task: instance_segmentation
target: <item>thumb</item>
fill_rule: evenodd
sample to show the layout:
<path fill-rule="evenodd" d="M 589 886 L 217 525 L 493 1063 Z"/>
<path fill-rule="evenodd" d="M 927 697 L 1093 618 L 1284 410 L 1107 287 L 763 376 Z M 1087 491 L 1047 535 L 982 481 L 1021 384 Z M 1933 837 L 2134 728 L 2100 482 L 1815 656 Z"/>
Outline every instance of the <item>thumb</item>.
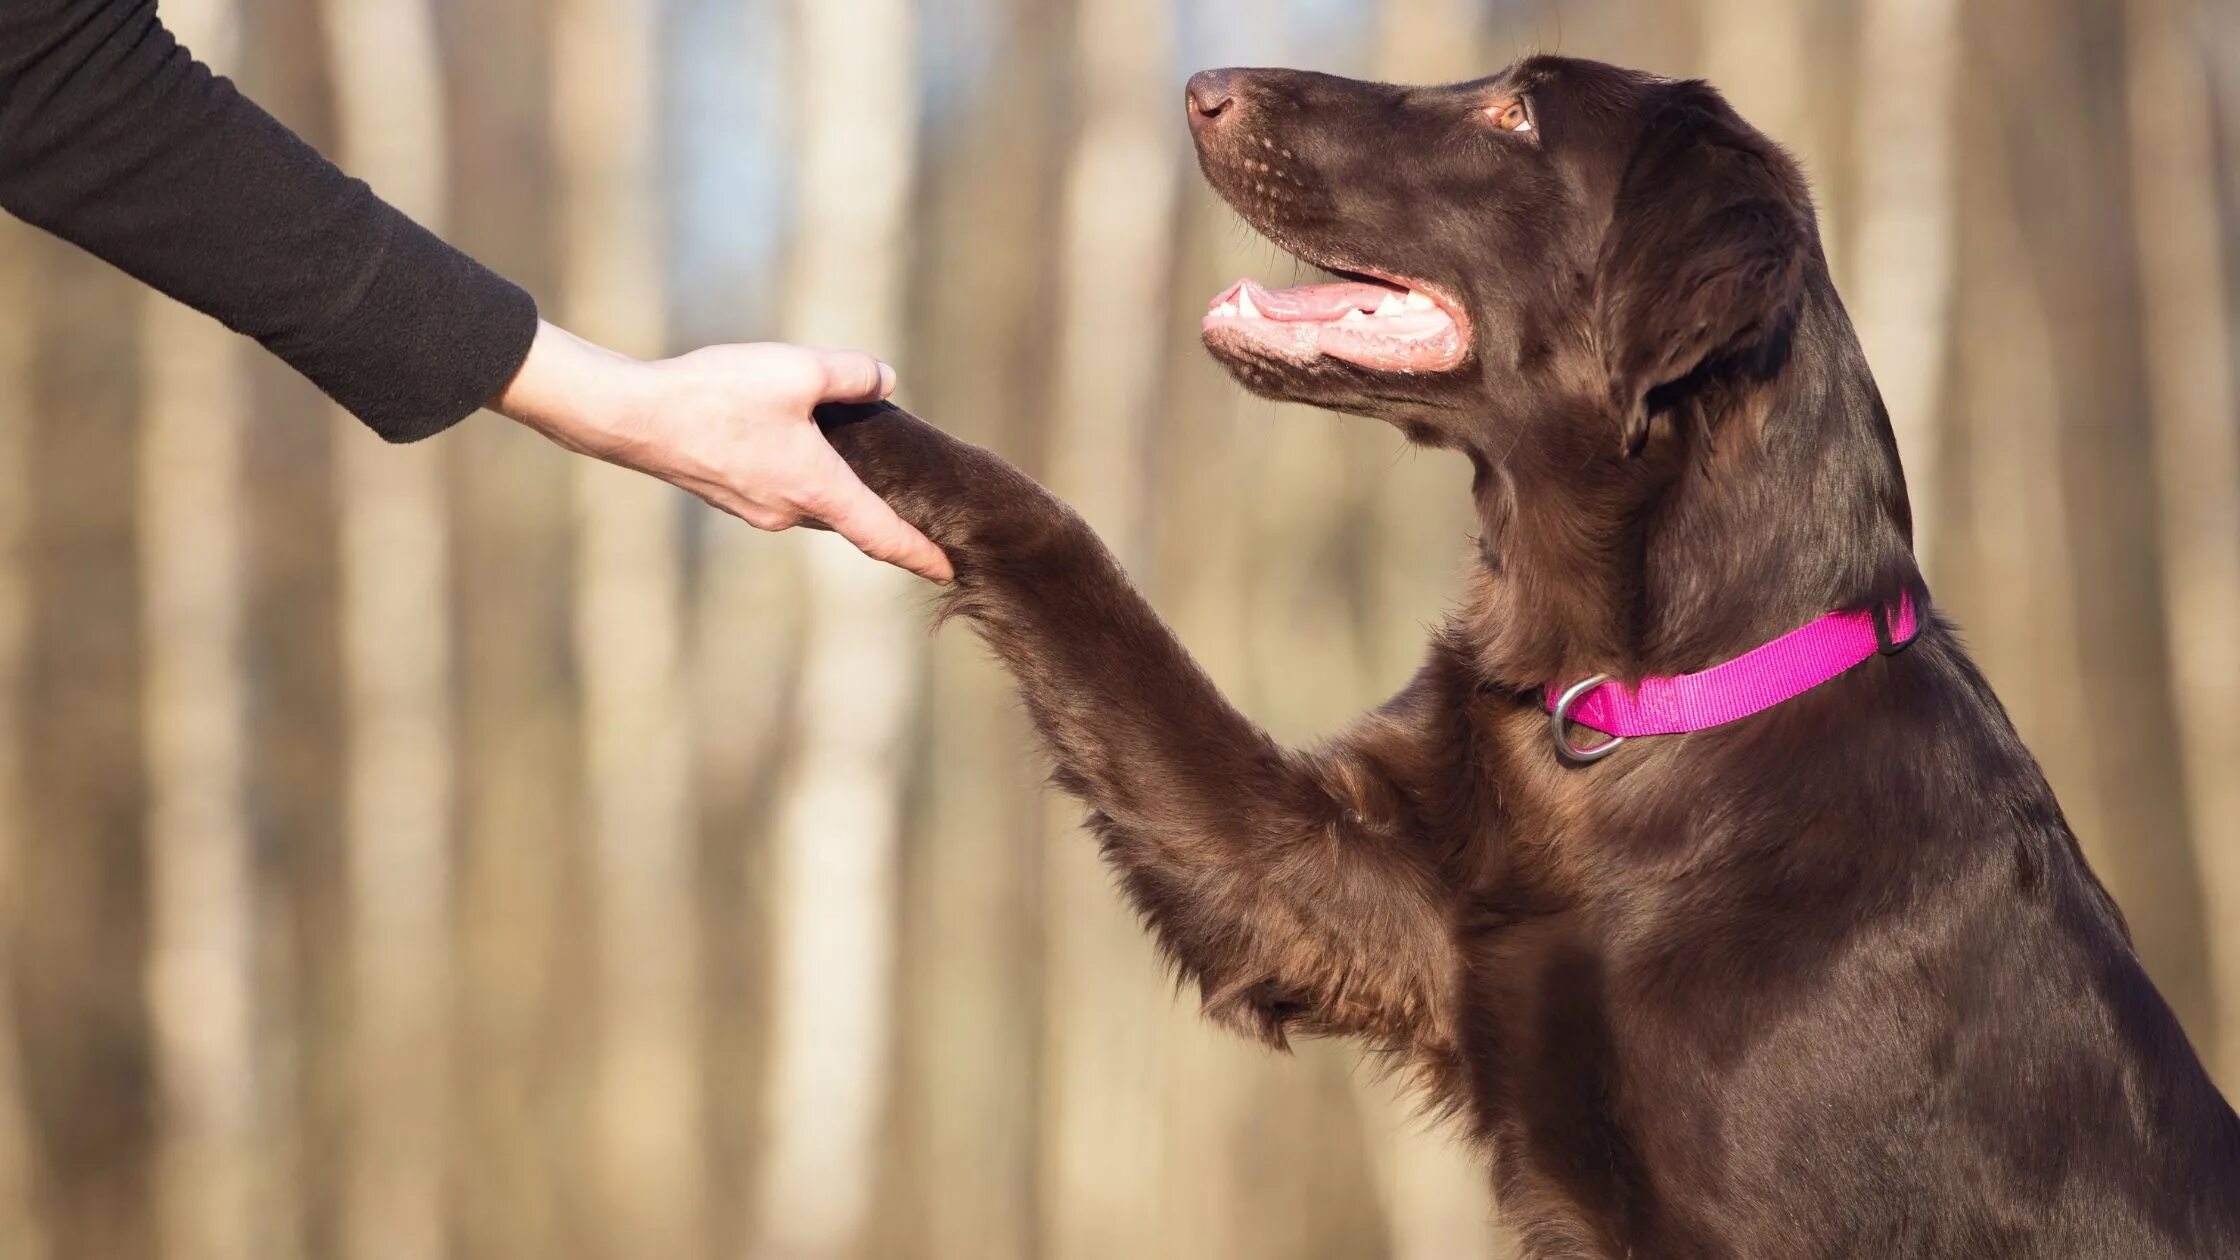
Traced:
<path fill-rule="evenodd" d="M 896 382 L 895 370 L 871 354 L 860 351 L 818 351 L 818 356 L 824 375 L 824 386 L 819 396 L 819 402 L 875 402 L 883 399 L 893 392 Z"/>
<path fill-rule="evenodd" d="M 940 584 L 953 580 L 954 570 L 945 553 L 901 517 L 843 465 L 832 479 L 827 493 L 812 509 L 815 516 L 870 557 L 893 564 Z"/>

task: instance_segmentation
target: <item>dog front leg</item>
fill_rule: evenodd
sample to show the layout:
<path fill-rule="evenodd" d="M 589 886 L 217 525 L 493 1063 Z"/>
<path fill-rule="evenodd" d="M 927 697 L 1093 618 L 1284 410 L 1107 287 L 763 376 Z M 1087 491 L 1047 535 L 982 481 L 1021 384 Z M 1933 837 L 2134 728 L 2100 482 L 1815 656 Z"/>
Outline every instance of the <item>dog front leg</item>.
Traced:
<path fill-rule="evenodd" d="M 1363 1035 L 1402 1054 L 1436 1054 L 1449 1043 L 1446 987 L 1451 972 L 1448 897 L 1411 808 L 1408 706 L 1398 702 L 1363 723 L 1359 736 L 1314 753 L 1283 749 L 1230 705 L 1126 579 L 1111 555 L 1071 510 L 1007 463 L 889 406 L 819 409 L 829 438 L 864 481 L 949 554 L 958 575 L 945 613 L 970 620 L 1014 677 L 1063 787 L 1089 806 L 1092 829 L 1173 963 L 1199 986 L 1209 1016 L 1280 1047 L 1288 1031 Z"/>

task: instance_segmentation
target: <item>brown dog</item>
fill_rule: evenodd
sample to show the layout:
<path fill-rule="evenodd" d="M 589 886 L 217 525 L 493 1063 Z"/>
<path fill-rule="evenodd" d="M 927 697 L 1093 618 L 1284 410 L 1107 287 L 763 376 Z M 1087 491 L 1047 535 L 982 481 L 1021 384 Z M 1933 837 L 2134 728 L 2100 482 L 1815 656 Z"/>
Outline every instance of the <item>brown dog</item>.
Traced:
<path fill-rule="evenodd" d="M 1086 801 L 1107 856 L 1213 1018 L 1277 1046 L 1292 1032 L 1356 1036 L 1406 1063 L 1489 1147 L 1499 1203 L 1538 1257 L 2240 1257 L 2240 1127 L 2137 962 L 2118 911 L 2088 869 L 2041 774 L 1949 628 L 1929 617 L 1910 650 L 1876 657 L 1772 709 L 1710 730 L 1640 740 L 1589 766 L 1559 755 L 1543 702 L 1548 684 L 1602 673 L 1626 680 L 1703 671 L 1831 612 L 1926 598 L 1911 551 L 1909 507 L 1884 409 L 1821 255 L 1809 196 L 1795 164 L 1704 85 L 1543 56 L 1482 82 L 1413 90 L 1288 71 L 1215 71 L 1192 80 L 1187 108 L 1207 179 L 1270 239 L 1345 280 L 1276 294 L 1247 284 L 1222 295 L 1205 321 L 1210 350 L 1255 392 L 1382 418 L 1472 461 L 1483 559 L 1473 593 L 1407 689 L 1320 750 L 1281 749 L 1223 700 L 1075 515 L 1005 463 L 888 407 L 829 412 L 828 432 L 858 473 L 955 559 L 951 612 L 973 621 L 1015 675 L 1065 788 Z"/>

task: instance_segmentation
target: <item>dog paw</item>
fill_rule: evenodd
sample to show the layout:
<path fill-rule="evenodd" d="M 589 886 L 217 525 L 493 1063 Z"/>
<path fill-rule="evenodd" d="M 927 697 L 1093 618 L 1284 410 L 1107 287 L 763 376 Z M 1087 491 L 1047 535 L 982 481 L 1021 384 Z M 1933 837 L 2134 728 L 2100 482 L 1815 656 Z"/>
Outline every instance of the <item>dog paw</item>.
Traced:
<path fill-rule="evenodd" d="M 887 501 L 900 516 L 957 559 L 985 558 L 991 550 L 1049 534 L 1052 526 L 1071 522 L 1072 514 L 1037 483 L 993 453 L 948 434 L 890 403 L 829 404 L 815 408 L 814 417 L 827 439 L 869 489 Z"/>

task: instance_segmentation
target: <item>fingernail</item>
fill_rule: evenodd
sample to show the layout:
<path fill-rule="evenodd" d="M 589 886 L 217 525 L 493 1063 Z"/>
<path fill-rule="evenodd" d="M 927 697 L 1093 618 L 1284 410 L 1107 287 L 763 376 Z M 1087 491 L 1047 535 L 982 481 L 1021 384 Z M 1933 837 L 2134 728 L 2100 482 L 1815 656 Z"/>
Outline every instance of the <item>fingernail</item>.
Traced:
<path fill-rule="evenodd" d="M 897 385 L 898 377 L 895 368 L 882 360 L 879 364 L 880 384 L 880 390 L 882 398 L 892 393 Z"/>

